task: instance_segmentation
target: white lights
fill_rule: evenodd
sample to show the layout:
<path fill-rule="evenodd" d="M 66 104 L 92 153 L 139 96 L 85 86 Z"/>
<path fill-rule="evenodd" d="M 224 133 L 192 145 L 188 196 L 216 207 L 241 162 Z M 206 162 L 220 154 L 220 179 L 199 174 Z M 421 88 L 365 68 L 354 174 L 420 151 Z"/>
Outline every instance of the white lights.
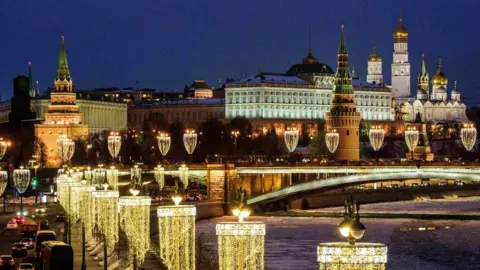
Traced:
<path fill-rule="evenodd" d="M 197 139 L 198 137 L 195 131 L 193 130 L 186 130 L 186 131 L 183 136 L 183 140 L 184 146 L 187 152 L 187 153 L 191 155 L 194 151 L 196 147 L 197 143 Z"/>
<path fill-rule="evenodd" d="M 101 187 L 107 180 L 107 170 L 104 168 L 95 168 L 93 172 L 93 184 L 99 186 L 97 187 Z"/>
<path fill-rule="evenodd" d="M 184 187 L 187 187 L 189 183 L 188 177 L 189 173 L 189 168 L 184 164 L 182 164 L 180 168 L 179 166 L 179 177 L 181 181 L 184 185 Z"/>
<path fill-rule="evenodd" d="M 464 127 L 461 130 L 461 139 L 463 144 L 467 151 L 471 151 L 476 143 L 477 131 L 473 124 L 469 123 L 465 124 L 464 123 Z"/>
<path fill-rule="evenodd" d="M 163 156 L 166 156 L 169 151 L 171 144 L 171 137 L 166 133 L 160 133 L 158 137 L 157 138 L 158 147 L 160 152 Z"/>
<path fill-rule="evenodd" d="M 65 135 L 61 136 L 56 140 L 57 146 L 57 152 L 60 157 L 62 161 L 62 163 L 67 162 L 71 159 L 75 151 L 75 143 Z"/>
<path fill-rule="evenodd" d="M 162 190 L 164 186 L 164 178 L 165 170 L 161 165 L 157 165 L 154 170 L 154 177 L 159 186 L 159 190 Z"/>
<path fill-rule="evenodd" d="M 378 151 L 382 146 L 384 139 L 384 129 L 380 126 L 375 126 L 375 125 L 371 127 L 369 131 L 369 135 L 370 143 L 372 147 L 375 151 Z"/>
<path fill-rule="evenodd" d="M 107 252 L 111 252 L 113 249 L 115 244 L 118 240 L 119 236 L 118 228 L 119 226 L 118 205 L 119 191 L 110 191 L 106 190 L 104 191 L 96 191 L 92 193 L 95 202 L 94 204 L 96 208 L 95 212 L 97 215 L 97 225 L 99 229 L 104 235 L 106 240 L 107 248 Z"/>
<path fill-rule="evenodd" d="M 325 142 L 327 147 L 330 152 L 330 153 L 334 153 L 336 150 L 339 144 L 339 133 L 334 129 L 332 129 L 325 134 Z"/>
<path fill-rule="evenodd" d="M 405 132 L 405 140 L 408 148 L 410 152 L 414 152 L 414 151 L 417 146 L 419 139 L 419 131 L 414 127 L 408 127 L 406 131 Z"/>
<path fill-rule="evenodd" d="M 0 160 L 2 160 L 5 154 L 7 149 L 10 144 L 9 142 L 3 141 L 2 137 L 1 139 L 0 137 Z"/>
<path fill-rule="evenodd" d="M 6 171 L 0 171 L 0 196 L 2 195 L 6 188 L 8 184 L 8 172 Z"/>
<path fill-rule="evenodd" d="M 196 208 L 191 205 L 184 205 L 180 206 L 177 204 L 174 206 L 161 206 L 157 208 L 159 239 L 160 256 L 168 269 L 187 270 L 195 270 L 195 222 Z"/>
<path fill-rule="evenodd" d="M 131 183 L 135 185 L 140 185 L 141 187 L 142 179 L 142 169 L 137 165 L 136 165 L 130 170 L 131 178 Z"/>
<path fill-rule="evenodd" d="M 120 197 L 118 201 L 120 208 L 120 225 L 126 235 L 128 242 L 128 262 L 133 263 L 135 260 L 138 268 L 143 263 L 146 252 L 150 249 L 150 209 L 151 201 L 150 197 L 142 196 L 138 196 L 136 197 Z"/>
<path fill-rule="evenodd" d="M 23 194 L 27 189 L 29 185 L 30 181 L 30 170 L 20 167 L 20 169 L 15 169 L 13 173 L 13 178 L 15 187 L 20 194 Z"/>
<path fill-rule="evenodd" d="M 106 170 L 106 179 L 110 187 L 114 190 L 118 190 L 118 170 L 113 167 L 113 165 L 110 169 Z"/>
<path fill-rule="evenodd" d="M 353 246 L 346 243 L 320 243 L 317 250 L 319 269 L 331 270 L 338 269 L 344 269 L 381 270 L 385 269 L 385 265 L 387 262 L 387 248 L 385 245 L 378 243 L 358 243 Z"/>
<path fill-rule="evenodd" d="M 219 266 L 219 270 L 242 269 L 246 269 L 250 270 L 259 269 L 264 269 L 264 246 L 265 224 L 260 222 L 222 222 L 216 224 L 216 233 L 218 237 L 218 244 Z"/>
<path fill-rule="evenodd" d="M 294 128 L 291 128 L 291 129 L 284 131 L 284 137 L 285 143 L 289 152 L 293 152 L 297 146 L 299 138 L 299 133 L 298 129 Z"/>
<path fill-rule="evenodd" d="M 118 132 L 111 132 L 109 136 L 108 137 L 108 148 L 109 152 L 113 159 L 115 159 L 119 154 L 121 147 L 121 137 Z"/>
<path fill-rule="evenodd" d="M 179 205 L 182 200 L 183 199 L 181 195 L 177 194 L 173 194 L 175 195 L 172 195 L 172 199 L 174 202 L 175 206 L 179 206 Z"/>

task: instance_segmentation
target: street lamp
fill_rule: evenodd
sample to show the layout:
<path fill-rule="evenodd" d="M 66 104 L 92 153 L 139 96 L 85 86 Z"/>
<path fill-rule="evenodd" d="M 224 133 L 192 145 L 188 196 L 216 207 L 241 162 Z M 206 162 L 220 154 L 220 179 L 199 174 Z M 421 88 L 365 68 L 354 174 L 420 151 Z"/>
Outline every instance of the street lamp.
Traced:
<path fill-rule="evenodd" d="M 23 210 L 23 194 L 27 189 L 29 185 L 30 181 L 30 170 L 28 169 L 24 169 L 23 165 L 19 169 L 15 169 L 13 173 L 14 183 L 17 190 L 20 195 L 21 201 L 21 210 Z"/>
<path fill-rule="evenodd" d="M 240 135 L 240 131 L 236 130 L 232 130 L 231 133 L 232 137 L 233 135 L 234 141 L 234 155 L 235 155 L 237 148 L 237 144 L 238 136 Z"/>
<path fill-rule="evenodd" d="M 384 139 L 384 129 L 380 126 L 375 126 L 375 125 L 371 127 L 369 131 L 369 137 L 370 143 L 372 147 L 375 151 L 377 151 L 382 147 Z"/>
<path fill-rule="evenodd" d="M 325 142 L 328 149 L 332 154 L 335 152 L 339 144 L 339 133 L 335 130 L 337 129 L 330 129 L 325 135 Z"/>
<path fill-rule="evenodd" d="M 4 141 L 3 142 L 3 138 L 0 138 L 0 160 L 2 160 L 5 154 L 8 147 L 10 146 L 10 142 Z"/>
<path fill-rule="evenodd" d="M 111 132 L 109 136 L 108 137 L 108 149 L 111 156 L 112 156 L 113 162 L 115 162 L 115 160 L 118 156 L 121 148 L 121 137 L 118 132 Z"/>
<path fill-rule="evenodd" d="M 415 128 L 417 127 L 408 127 L 406 131 L 405 132 L 405 139 L 407 146 L 409 150 L 412 154 L 412 161 L 414 157 L 414 151 L 418 144 L 419 138 L 419 131 Z"/>
<path fill-rule="evenodd" d="M 348 241 L 350 245 L 355 245 L 356 241 L 362 238 L 366 230 L 365 226 L 361 223 L 359 215 L 360 205 L 358 201 L 354 201 L 352 197 L 346 199 L 345 202 L 344 220 L 340 223 L 338 227 L 340 232 L 344 237 L 348 237 Z"/>
<path fill-rule="evenodd" d="M 288 150 L 290 153 L 294 152 L 297 146 L 299 138 L 299 133 L 298 129 L 294 128 L 288 128 L 288 130 L 284 131 L 284 140 Z"/>
<path fill-rule="evenodd" d="M 197 139 L 198 137 L 195 131 L 193 130 L 187 129 L 183 136 L 184 147 L 189 155 L 192 155 L 196 147 L 197 143 Z"/>
<path fill-rule="evenodd" d="M 466 123 L 461 130 L 461 139 L 463 144 L 467 151 L 471 151 L 476 143 L 477 131 L 473 124 L 471 123 Z"/>
<path fill-rule="evenodd" d="M 166 133 L 160 133 L 158 137 L 157 135 L 157 142 L 160 153 L 165 157 L 169 151 L 171 146 L 171 137 Z"/>
<path fill-rule="evenodd" d="M 61 165 L 64 165 L 64 163 L 69 161 L 72 157 L 75 151 L 75 143 L 65 135 L 59 137 L 56 141 L 57 145 L 57 152 L 61 159 Z"/>

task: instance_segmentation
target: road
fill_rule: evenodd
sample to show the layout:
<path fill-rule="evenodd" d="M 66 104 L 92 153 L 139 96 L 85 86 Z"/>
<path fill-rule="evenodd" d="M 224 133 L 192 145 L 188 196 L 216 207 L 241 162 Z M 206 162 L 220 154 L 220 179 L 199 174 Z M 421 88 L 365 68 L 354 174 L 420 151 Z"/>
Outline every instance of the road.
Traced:
<path fill-rule="evenodd" d="M 64 223 L 60 222 L 56 222 L 56 214 L 63 211 L 59 204 L 50 204 L 45 206 L 48 208 L 46 213 L 32 215 L 33 206 L 28 205 L 23 207 L 29 213 L 26 219 L 38 223 L 42 220 L 48 220 L 51 230 L 54 230 L 57 235 L 57 240 L 63 241 L 63 234 L 60 230 Z M 11 254 L 11 249 L 12 245 L 20 240 L 20 230 L 6 230 L 6 224 L 15 216 L 13 212 L 9 214 L 0 214 L 0 254 Z M 81 238 L 80 231 L 79 225 L 77 225 L 72 231 L 72 246 L 74 250 L 74 269 L 80 269 L 82 256 L 81 251 Z M 23 262 L 29 262 L 35 264 L 36 269 L 41 269 L 39 260 L 35 258 L 35 254 L 34 249 L 28 251 L 27 257 L 23 258 L 15 258 L 16 264 Z M 98 265 L 87 254 L 87 269 L 104 269 Z M 2 268 L 6 270 L 10 268 Z"/>

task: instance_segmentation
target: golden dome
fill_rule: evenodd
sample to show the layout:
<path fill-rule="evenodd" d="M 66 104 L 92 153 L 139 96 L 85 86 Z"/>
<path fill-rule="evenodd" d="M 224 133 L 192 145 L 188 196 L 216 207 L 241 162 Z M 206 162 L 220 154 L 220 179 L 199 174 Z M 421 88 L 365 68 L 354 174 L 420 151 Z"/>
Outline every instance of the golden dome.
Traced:
<path fill-rule="evenodd" d="M 380 62 L 382 61 L 382 57 L 378 54 L 377 55 L 376 48 L 376 43 L 374 42 L 372 47 L 372 51 L 368 57 L 368 61 L 371 62 Z"/>
<path fill-rule="evenodd" d="M 395 39 L 396 38 L 408 38 L 408 32 L 407 28 L 403 25 L 403 19 L 400 17 L 398 26 L 395 29 L 393 33 Z"/>
<path fill-rule="evenodd" d="M 448 80 L 447 76 L 441 71 L 442 64 L 441 66 L 441 60 L 439 60 L 439 64 L 437 72 L 432 78 L 432 84 L 435 85 L 446 85 L 448 84 Z"/>
<path fill-rule="evenodd" d="M 318 63 L 318 61 L 313 55 L 311 49 L 309 49 L 308 56 L 303 59 L 302 64 L 314 64 Z"/>

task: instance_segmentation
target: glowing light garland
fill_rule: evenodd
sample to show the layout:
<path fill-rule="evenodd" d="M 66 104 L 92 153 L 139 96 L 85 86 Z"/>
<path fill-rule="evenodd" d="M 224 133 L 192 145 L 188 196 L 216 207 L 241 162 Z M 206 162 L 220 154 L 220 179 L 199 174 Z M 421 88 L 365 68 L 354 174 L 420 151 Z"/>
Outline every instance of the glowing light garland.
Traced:
<path fill-rule="evenodd" d="M 467 123 L 469 124 L 465 124 L 463 128 L 461 130 L 461 137 L 462 143 L 466 149 L 467 151 L 471 151 L 473 148 L 476 142 L 477 135 L 477 131 L 473 124 Z"/>
<path fill-rule="evenodd" d="M 132 168 L 131 169 L 131 183 L 135 185 L 140 185 L 140 187 L 143 182 L 142 181 L 142 169 L 136 165 Z"/>
<path fill-rule="evenodd" d="M 94 204 L 96 208 L 95 212 L 97 216 L 96 223 L 99 229 L 104 235 L 106 239 L 107 249 L 107 253 L 111 252 L 119 238 L 119 225 L 118 204 L 119 192 L 110 190 L 105 190 L 101 191 L 96 191 L 92 193 L 95 202 Z"/>
<path fill-rule="evenodd" d="M 325 134 L 325 142 L 328 149 L 332 154 L 335 152 L 339 144 L 339 133 L 334 129 L 332 130 L 331 130 Z"/>
<path fill-rule="evenodd" d="M 159 186 L 160 191 L 164 186 L 164 177 L 165 173 L 164 168 L 160 165 L 159 165 L 155 167 L 154 172 L 154 177 Z"/>
<path fill-rule="evenodd" d="M 190 205 L 178 206 L 161 206 L 157 208 L 159 232 L 159 238 L 160 256 L 168 269 L 185 270 L 195 269 L 195 224 L 196 208 Z"/>
<path fill-rule="evenodd" d="M 110 187 L 114 190 L 118 190 L 118 179 L 119 173 L 117 169 L 114 168 L 116 167 L 112 167 L 106 171 L 107 173 L 107 181 Z"/>
<path fill-rule="evenodd" d="M 157 138 L 158 147 L 160 152 L 163 156 L 166 156 L 169 151 L 171 144 L 171 137 L 166 133 L 160 133 L 158 137 Z"/>
<path fill-rule="evenodd" d="M 385 135 L 384 129 L 380 126 L 372 126 L 369 131 L 369 137 L 370 143 L 372 147 L 375 151 L 377 151 L 382 147 L 384 139 L 384 133 Z"/>
<path fill-rule="evenodd" d="M 91 208 L 91 200 L 92 194 L 96 189 L 96 187 L 92 185 L 86 185 L 77 187 L 75 188 L 78 192 L 79 200 L 79 216 L 82 221 L 84 225 L 87 239 L 91 237 L 94 226 L 94 213 Z"/>
<path fill-rule="evenodd" d="M 75 151 L 75 143 L 65 135 L 59 137 L 56 141 L 57 145 L 57 152 L 63 162 L 68 162 L 71 158 L 73 155 Z"/>
<path fill-rule="evenodd" d="M 151 198 L 146 196 L 128 196 L 126 197 L 120 197 L 118 203 L 120 207 L 120 224 L 127 237 L 129 250 L 129 262 L 133 262 L 134 257 L 136 257 L 137 267 L 139 267 L 143 261 L 146 253 L 150 247 L 150 212 Z"/>
<path fill-rule="evenodd" d="M 106 176 L 107 178 L 107 170 L 104 168 L 95 168 L 93 172 L 93 184 L 97 186 L 98 187 L 102 187 L 102 184 L 106 182 L 107 181 Z"/>
<path fill-rule="evenodd" d="M 285 143 L 289 152 L 294 152 L 297 146 L 299 138 L 299 131 L 295 128 L 294 128 L 284 131 L 284 137 Z"/>
<path fill-rule="evenodd" d="M 197 139 L 198 137 L 194 130 L 188 130 L 184 133 L 183 138 L 184 146 L 188 154 L 192 154 L 194 151 L 196 147 L 197 143 Z"/>
<path fill-rule="evenodd" d="M 8 172 L 6 171 L 0 171 L 0 196 L 2 195 L 6 188 L 8 184 Z"/>
<path fill-rule="evenodd" d="M 15 187 L 20 194 L 23 194 L 27 189 L 29 185 L 30 181 L 30 170 L 26 169 L 23 169 L 23 167 L 20 167 L 20 169 L 15 169 L 13 173 L 13 178 Z"/>
<path fill-rule="evenodd" d="M 419 138 L 419 131 L 414 127 L 408 127 L 406 131 L 405 132 L 405 140 L 408 148 L 410 152 L 414 152 L 414 151 L 418 144 Z"/>
<path fill-rule="evenodd" d="M 121 142 L 122 144 L 121 137 L 118 132 L 111 132 L 107 139 L 108 141 L 108 148 L 109 152 L 113 159 L 117 158 L 119 154 L 121 147 Z"/>
<path fill-rule="evenodd" d="M 10 143 L 5 141 L 4 142 L 2 138 L 0 138 L 0 160 L 2 160 Z"/>
<path fill-rule="evenodd" d="M 189 183 L 189 178 L 188 180 L 189 174 L 189 168 L 184 164 L 182 164 L 180 168 L 179 166 L 179 177 L 181 181 L 184 185 L 185 189 L 187 187 Z"/>
<path fill-rule="evenodd" d="M 264 269 L 264 247 L 265 225 L 264 223 L 256 222 L 224 222 L 216 224 L 216 233 L 218 237 L 219 270 L 225 270 L 238 269 L 251 270 Z"/>
<path fill-rule="evenodd" d="M 337 243 L 320 243 L 317 250 L 319 266 L 319 270 L 384 270 L 387 262 L 387 248 L 385 245 L 378 243 L 357 243 L 354 245 L 342 242 Z"/>

